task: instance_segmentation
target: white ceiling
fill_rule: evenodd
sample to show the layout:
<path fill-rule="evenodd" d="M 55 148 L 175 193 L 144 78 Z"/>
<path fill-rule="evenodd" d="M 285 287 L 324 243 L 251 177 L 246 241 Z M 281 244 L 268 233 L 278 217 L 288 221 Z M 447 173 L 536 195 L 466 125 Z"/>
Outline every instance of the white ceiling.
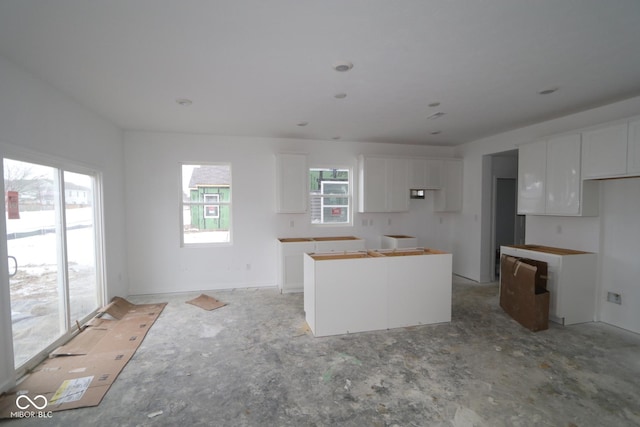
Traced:
<path fill-rule="evenodd" d="M 45 80 L 124 129 L 302 138 L 328 140 L 340 135 L 341 140 L 441 145 L 460 144 L 510 129 L 640 95 L 640 0 L 227 0 L 0 0 L 0 55 Z M 338 60 L 352 61 L 354 68 L 343 74 L 331 67 Z M 548 87 L 559 87 L 557 92 L 544 96 L 536 93 Z M 174 100 L 188 97 L 194 104 L 183 108 Z M 439 119 L 426 119 L 438 110 L 446 114 Z M 343 92 L 348 97 L 337 100 L 333 95 Z M 440 107 L 428 107 L 432 102 L 441 102 Z M 309 126 L 295 125 L 304 120 Z"/>

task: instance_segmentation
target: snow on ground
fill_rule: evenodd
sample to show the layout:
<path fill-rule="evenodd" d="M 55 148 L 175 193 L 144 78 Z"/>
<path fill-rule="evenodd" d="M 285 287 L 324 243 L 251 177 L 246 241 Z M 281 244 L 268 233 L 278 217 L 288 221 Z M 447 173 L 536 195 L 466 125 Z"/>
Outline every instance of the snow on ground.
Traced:
<path fill-rule="evenodd" d="M 61 326 L 65 320 L 60 317 L 61 300 L 59 286 L 57 242 L 55 232 L 7 240 L 8 254 L 16 258 L 18 266 L 17 274 L 10 278 L 10 289 L 15 360 L 16 367 L 20 365 L 36 354 L 63 333 Z M 88 225 L 84 228 L 70 229 L 67 233 L 67 245 L 69 289 L 71 312 L 71 322 L 78 320 L 98 307 L 96 279 L 94 233 L 91 208 L 69 209 L 67 213 L 67 226 Z M 8 234 L 43 229 L 54 229 L 55 215 L 53 211 L 21 212 L 21 220 L 7 220 Z"/>

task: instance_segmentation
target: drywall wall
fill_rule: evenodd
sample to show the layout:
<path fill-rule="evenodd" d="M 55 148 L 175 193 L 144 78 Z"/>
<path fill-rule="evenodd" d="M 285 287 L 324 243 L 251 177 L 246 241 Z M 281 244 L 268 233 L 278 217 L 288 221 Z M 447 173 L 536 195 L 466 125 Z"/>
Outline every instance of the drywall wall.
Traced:
<path fill-rule="evenodd" d="M 43 81 L 23 71 L 0 56 L 0 147 L 0 155 L 40 157 L 63 163 L 67 162 L 99 171 L 103 175 L 106 275 L 109 296 L 125 294 L 127 287 L 124 236 L 124 170 L 122 134 L 119 129 L 76 103 Z M 9 286 L 6 280 L 7 275 L 2 273 L 2 284 L 0 288 L 0 349 L 0 391 L 13 379 L 13 362 L 11 354 L 11 312 L 9 302 Z M 1 246 L 0 257 L 6 258 L 6 239 Z M 3 221 L 2 235 L 7 236 Z"/>
<path fill-rule="evenodd" d="M 358 154 L 378 155 L 452 157 L 451 148 L 369 143 L 233 137 L 204 135 L 139 132 L 125 132 L 127 230 L 130 294 L 141 294 L 276 285 L 276 239 L 280 237 L 311 236 L 355 235 L 366 239 L 367 247 L 379 247 L 381 234 L 417 234 L 420 244 L 446 250 L 451 250 L 449 235 L 452 229 L 452 214 L 433 214 L 433 199 L 411 201 L 409 212 L 389 214 L 354 214 L 354 226 L 313 226 L 308 214 L 275 214 L 275 154 L 281 152 L 306 153 L 309 167 L 334 166 L 351 167 L 355 172 Z M 218 247 L 180 248 L 179 202 L 181 193 L 179 168 L 180 162 L 229 162 L 232 166 L 232 244 Z M 357 188 L 356 173 L 354 173 L 353 189 Z"/>
<path fill-rule="evenodd" d="M 601 255 L 600 284 L 597 297 L 597 301 L 600 320 L 640 334 L 640 264 L 638 260 L 640 252 L 640 228 L 638 224 L 640 217 L 640 177 L 621 180 L 609 180 L 601 182 L 602 197 L 601 202 L 601 215 L 602 219 L 601 230 L 602 241 L 600 251 Z M 607 292 L 613 292 L 621 295 L 621 306 L 607 301 Z"/>

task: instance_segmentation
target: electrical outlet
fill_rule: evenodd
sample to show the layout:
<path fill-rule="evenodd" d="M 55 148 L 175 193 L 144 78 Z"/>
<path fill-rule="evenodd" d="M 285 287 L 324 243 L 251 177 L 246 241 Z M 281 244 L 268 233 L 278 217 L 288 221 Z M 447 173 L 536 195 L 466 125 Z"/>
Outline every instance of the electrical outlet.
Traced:
<path fill-rule="evenodd" d="M 562 234 L 562 227 L 561 225 L 557 225 L 556 228 L 556 233 L 558 234 Z"/>
<path fill-rule="evenodd" d="M 373 219 L 369 219 L 368 224 L 369 226 L 373 226 Z"/>
<path fill-rule="evenodd" d="M 391 222 L 391 218 L 388 218 L 388 222 L 387 220 L 388 224 L 388 226 L 391 226 L 392 220 Z"/>
<path fill-rule="evenodd" d="M 295 225 L 295 224 L 294 220 L 290 220 L 290 226 L 292 229 Z"/>
<path fill-rule="evenodd" d="M 247 271 L 251 270 L 251 264 L 247 263 L 246 265 L 246 269 Z"/>
<path fill-rule="evenodd" d="M 621 294 L 612 292 L 608 292 L 607 295 L 607 301 L 610 302 L 620 305 L 621 305 Z"/>

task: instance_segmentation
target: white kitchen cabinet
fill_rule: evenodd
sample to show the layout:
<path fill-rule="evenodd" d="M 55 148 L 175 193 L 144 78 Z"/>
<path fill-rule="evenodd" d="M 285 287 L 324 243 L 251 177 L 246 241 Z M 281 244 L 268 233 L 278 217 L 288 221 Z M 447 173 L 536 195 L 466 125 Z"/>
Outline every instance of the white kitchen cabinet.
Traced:
<path fill-rule="evenodd" d="M 549 319 L 555 322 L 566 325 L 594 321 L 595 314 L 597 254 L 593 253 L 530 244 L 530 245 L 501 246 L 501 254 L 509 255 L 519 258 L 526 258 L 546 262 L 548 269 L 547 289 L 550 293 Z"/>
<path fill-rule="evenodd" d="M 615 177 L 627 174 L 628 135 L 628 125 L 626 122 L 620 124 L 612 125 L 588 131 L 582 132 L 582 179 L 593 179 L 607 177 Z"/>
<path fill-rule="evenodd" d="M 463 161 L 454 159 L 448 159 L 440 161 L 441 168 L 440 172 L 441 182 L 441 188 L 434 192 L 434 211 L 439 212 L 445 212 L 460 211 L 462 207 L 463 168 Z"/>
<path fill-rule="evenodd" d="M 451 322 L 452 254 L 429 249 L 417 250 L 398 250 L 337 254 L 304 254 L 304 307 L 306 320 L 315 337 L 445 322 Z"/>
<path fill-rule="evenodd" d="M 441 188 L 441 168 L 442 160 L 436 159 L 429 159 L 413 158 L 409 160 L 410 176 L 409 188 L 414 189 L 419 189 L 436 190 Z"/>
<path fill-rule="evenodd" d="M 578 215 L 580 211 L 581 177 L 580 171 L 581 165 L 581 141 L 579 133 L 552 138 L 547 141 L 546 156 L 546 213 L 552 215 Z"/>
<path fill-rule="evenodd" d="M 369 157 L 359 156 L 359 193 L 358 208 L 359 212 L 396 212 L 409 211 L 409 186 L 408 159 L 397 158 Z"/>
<path fill-rule="evenodd" d="M 389 212 L 401 212 L 409 210 L 409 197 L 408 174 L 408 159 L 398 158 L 388 158 L 386 161 L 387 187 L 386 191 L 387 199 L 387 208 Z"/>
<path fill-rule="evenodd" d="M 599 199 L 599 184 L 594 181 L 581 181 L 581 143 L 580 134 L 570 134 L 528 144 L 519 147 L 518 184 L 518 214 L 571 216 L 589 216 L 598 215 Z"/>
<path fill-rule="evenodd" d="M 546 141 L 536 141 L 519 147 L 518 178 L 518 214 L 545 214 L 546 198 Z"/>
<path fill-rule="evenodd" d="M 432 251 L 425 255 L 403 255 L 402 251 L 390 252 L 386 252 L 388 268 L 388 328 L 393 328 L 447 322 L 451 321 L 452 277 L 452 255 L 447 253 Z"/>
<path fill-rule="evenodd" d="M 629 122 L 628 150 L 628 155 L 627 172 L 629 175 L 636 176 L 640 174 L 640 120 Z"/>
<path fill-rule="evenodd" d="M 395 249 L 414 248 L 418 248 L 418 240 L 416 237 L 404 235 L 382 235 L 381 238 L 381 249 Z"/>
<path fill-rule="evenodd" d="M 303 213 L 307 212 L 308 178 L 306 155 L 302 154 L 276 154 L 276 211 L 279 213 Z"/>
<path fill-rule="evenodd" d="M 304 254 L 304 299 L 305 319 L 315 337 L 387 329 L 387 285 L 386 264 L 371 257 L 367 257 L 366 253 L 358 255 L 340 255 L 333 257 L 319 255 L 314 257 Z"/>
<path fill-rule="evenodd" d="M 303 291 L 304 274 L 303 273 L 303 253 L 365 250 L 365 240 L 352 236 L 341 236 L 339 237 L 312 237 L 290 238 L 281 238 L 277 239 L 277 285 L 282 293 L 300 292 Z"/>

